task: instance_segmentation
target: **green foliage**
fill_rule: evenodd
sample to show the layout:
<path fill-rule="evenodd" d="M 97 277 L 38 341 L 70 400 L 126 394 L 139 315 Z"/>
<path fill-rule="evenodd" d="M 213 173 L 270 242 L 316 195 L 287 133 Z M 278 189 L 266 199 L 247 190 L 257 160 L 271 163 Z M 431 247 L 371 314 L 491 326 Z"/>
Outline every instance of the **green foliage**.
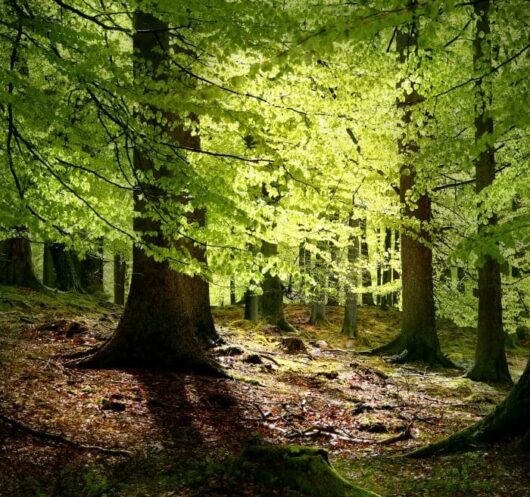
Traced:
<path fill-rule="evenodd" d="M 420 150 L 413 156 L 417 184 L 406 200 L 413 204 L 421 193 L 430 191 L 434 207 L 433 248 L 440 272 L 448 266 L 464 268 L 468 288 L 461 294 L 437 278 L 438 307 L 442 314 L 469 325 L 475 315 L 476 301 L 472 293 L 475 270 L 487 254 L 518 269 L 520 276 L 506 278 L 505 313 L 510 331 L 520 322 L 527 306 L 530 232 L 529 108 L 523 104 L 529 98 L 528 4 L 522 0 L 494 3 L 491 10 L 492 23 L 493 70 L 481 73 L 474 67 L 472 41 L 475 24 L 471 6 L 451 1 L 415 2 L 374 0 L 356 3 L 244 0 L 168 1 L 135 1 L 126 7 L 110 1 L 4 1 L 0 8 L 0 97 L 3 122 L 0 132 L 0 166 L 4 182 L 0 199 L 0 237 L 10 237 L 17 226 L 27 226 L 34 240 L 62 241 L 84 253 L 102 236 L 108 250 L 123 250 L 140 241 L 133 229 L 133 191 L 148 204 L 146 216 L 160 221 L 165 236 L 208 248 L 208 267 L 200 263 L 180 243 L 169 249 L 145 246 L 157 259 L 167 259 L 179 270 L 220 282 L 237 274 L 239 287 L 258 287 L 265 273 L 279 274 L 285 282 L 291 279 L 308 297 L 325 284 L 327 293 L 331 274 L 342 288 L 364 267 L 375 277 L 377 268 L 387 264 L 378 234 L 386 228 L 401 230 L 416 227 L 402 222 L 396 189 L 404 158 L 398 154 L 397 140 L 416 141 Z M 133 11 L 145 11 L 170 24 L 171 48 L 156 78 L 132 52 Z M 491 88 L 494 100 L 488 111 L 495 121 L 494 132 L 475 143 L 473 98 L 476 82 L 484 80 Z M 494 145 L 499 172 L 495 181 L 477 196 L 473 190 L 473 160 L 487 145 Z M 419 48 L 404 65 L 396 62 L 395 31 L 415 21 Z M 353 270 L 347 260 L 347 248 L 361 231 L 348 225 L 350 217 L 366 221 L 369 256 L 356 261 Z M 411 109 L 411 126 L 399 126 L 402 111 L 395 103 L 414 87 L 425 99 Z M 325 261 L 326 277 L 299 268 L 298 247 Z M 150 156 L 155 172 L 141 172 L 134 165 L 134 149 Z M 201 142 L 186 147 L 170 136 L 185 127 Z M 259 253 L 263 240 L 279 245 L 279 255 L 265 258 Z M 477 233 L 477 223 L 484 223 L 494 214 L 500 222 Z M 206 224 L 193 221 L 193 210 L 206 210 Z M 400 285 L 395 282 L 375 292 L 388 293 Z M 399 272 L 398 256 L 390 254 L 390 265 Z M 156 171 L 170 171 L 160 179 Z"/>

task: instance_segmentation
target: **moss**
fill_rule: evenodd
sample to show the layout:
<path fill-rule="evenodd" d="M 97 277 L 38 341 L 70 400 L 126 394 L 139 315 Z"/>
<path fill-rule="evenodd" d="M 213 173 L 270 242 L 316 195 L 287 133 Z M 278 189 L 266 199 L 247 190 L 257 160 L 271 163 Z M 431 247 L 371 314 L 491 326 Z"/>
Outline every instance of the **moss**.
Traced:
<path fill-rule="evenodd" d="M 375 494 L 354 485 L 337 473 L 329 462 L 327 450 L 317 448 L 292 445 L 264 445 L 247 447 L 235 462 L 233 470 L 236 474 L 250 474 L 258 481 L 272 487 L 287 487 L 301 492 L 308 496 L 319 497 L 377 497 Z"/>

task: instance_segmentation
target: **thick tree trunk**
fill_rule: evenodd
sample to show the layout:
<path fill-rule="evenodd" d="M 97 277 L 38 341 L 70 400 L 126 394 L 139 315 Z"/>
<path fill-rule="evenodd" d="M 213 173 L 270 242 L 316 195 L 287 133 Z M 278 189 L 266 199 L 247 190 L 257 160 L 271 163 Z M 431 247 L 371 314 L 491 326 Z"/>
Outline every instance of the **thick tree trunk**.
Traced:
<path fill-rule="evenodd" d="M 173 270 L 166 261 L 158 262 L 141 247 L 135 246 L 133 250 L 133 262 L 131 286 L 123 316 L 113 337 L 93 355 L 81 361 L 80 365 L 95 367 L 142 367 L 162 369 L 189 370 L 218 375 L 222 374 L 218 366 L 206 357 L 202 349 L 198 335 L 206 342 L 206 328 L 213 327 L 209 304 L 208 286 L 203 280 L 183 275 Z M 133 37 L 134 50 L 141 60 L 135 67 L 138 72 L 145 70 L 146 62 L 153 78 L 159 78 L 167 61 L 167 52 L 169 48 L 169 27 L 167 23 L 159 20 L 148 14 L 137 12 L 134 16 L 134 27 L 136 31 Z M 137 191 L 134 198 L 135 210 L 139 215 L 134 220 L 134 229 L 141 234 L 146 245 L 168 248 L 174 243 L 163 235 L 159 221 L 143 216 L 147 208 L 146 199 Z M 155 168 L 153 161 L 138 145 L 134 154 L 134 168 L 140 172 L 152 174 L 156 179 L 171 176 L 165 168 Z M 151 185 L 142 185 L 141 190 L 149 191 L 154 196 L 168 196 L 167 192 Z M 173 136 L 174 127 L 165 130 Z"/>
<path fill-rule="evenodd" d="M 501 269 L 499 263 L 490 256 L 486 254 L 484 263 L 478 272 L 478 303 L 477 342 L 474 365 L 468 375 L 472 380 L 511 383 L 511 379 L 505 353 L 505 343 L 503 327 L 502 304 Z M 491 70 L 491 29 L 489 19 L 489 0 L 474 4 L 474 10 L 477 21 L 474 45 L 474 61 L 475 71 L 480 74 L 485 70 Z M 480 79 L 477 83 L 475 95 L 475 137 L 476 143 L 493 134 L 494 121 L 488 114 L 492 99 L 491 84 Z M 493 146 L 489 145 L 479 155 L 476 161 L 476 190 L 477 194 L 493 183 L 495 176 L 495 159 Z M 479 220 L 479 235 L 486 227 L 496 225 L 496 217 L 492 215 L 484 226 Z"/>
<path fill-rule="evenodd" d="M 48 287 L 54 287 L 56 278 L 54 265 L 52 252 L 50 243 L 46 242 L 44 245 L 43 254 L 43 284 Z"/>
<path fill-rule="evenodd" d="M 63 243 L 53 243 L 50 247 L 51 258 L 52 258 L 55 277 L 52 287 L 56 288 L 62 291 L 82 291 L 82 287 L 79 274 L 80 272 L 80 263 L 78 258 L 74 251 L 67 249 Z"/>
<path fill-rule="evenodd" d="M 325 326 L 329 324 L 326 314 L 326 305 L 324 300 L 320 300 L 312 302 L 311 307 L 311 311 L 310 315 L 309 324 L 316 326 Z"/>
<path fill-rule="evenodd" d="M 104 272 L 103 247 L 103 238 L 97 241 L 98 247 L 96 251 L 87 252 L 84 258 L 80 262 L 80 282 L 84 291 L 90 294 L 102 293 L 104 289 L 103 270 Z"/>
<path fill-rule="evenodd" d="M 262 287 L 263 293 L 261 297 L 261 308 L 262 316 L 266 322 L 284 331 L 294 331 L 294 328 L 289 324 L 284 315 L 283 294 L 283 289 L 281 281 L 278 275 L 274 275 L 268 272 L 264 276 Z M 262 243 L 262 252 L 265 257 L 269 257 L 277 255 L 277 245 L 264 241 Z"/>
<path fill-rule="evenodd" d="M 114 303 L 118 305 L 124 305 L 125 301 L 126 270 L 126 262 L 122 254 L 116 253 L 114 256 Z"/>
<path fill-rule="evenodd" d="M 409 197 L 416 187 L 416 171 L 411 161 L 420 149 L 412 136 L 399 139 L 398 147 L 400 154 L 405 162 L 400 168 L 400 199 L 404 224 L 401 242 L 402 286 L 402 321 L 400 334 L 389 344 L 374 350 L 375 353 L 385 353 L 398 354 L 398 361 L 422 360 L 432 364 L 450 365 L 449 361 L 442 355 L 436 330 L 431 240 L 428 228 L 432 220 L 431 201 L 427 193 L 421 193 L 413 206 Z M 396 43 L 401 64 L 410 63 L 409 56 L 417 52 L 417 30 L 416 21 L 397 30 Z M 422 101 L 422 97 L 413 89 L 405 94 L 404 100 L 397 103 L 403 112 L 401 125 L 405 133 L 412 133 L 412 107 Z"/>
<path fill-rule="evenodd" d="M 25 236 L 26 230 L 21 229 L 19 236 L 0 241 L 0 284 L 7 285 L 11 285 L 38 289 L 42 287 L 35 274 L 32 258 L 31 244 L 28 238 Z"/>
<path fill-rule="evenodd" d="M 483 419 L 466 429 L 440 441 L 420 449 L 410 454 L 411 457 L 423 457 L 467 450 L 471 450 L 480 444 L 493 443 L 520 437 L 525 449 L 529 451 L 530 447 L 527 443 L 530 439 L 530 359 L 523 374 L 508 396 L 496 409 Z"/>

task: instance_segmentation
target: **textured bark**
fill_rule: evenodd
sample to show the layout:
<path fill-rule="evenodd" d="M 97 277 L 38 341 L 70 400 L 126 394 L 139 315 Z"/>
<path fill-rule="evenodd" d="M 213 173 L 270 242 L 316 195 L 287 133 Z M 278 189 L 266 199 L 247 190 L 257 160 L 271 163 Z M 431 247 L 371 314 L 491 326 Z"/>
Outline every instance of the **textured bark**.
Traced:
<path fill-rule="evenodd" d="M 118 253 L 114 255 L 114 295 L 114 303 L 118 305 L 124 305 L 125 301 L 126 270 L 126 262 L 122 254 Z"/>
<path fill-rule="evenodd" d="M 283 294 L 283 287 L 279 276 L 267 272 L 264 276 L 262 288 L 263 293 L 261 297 L 261 310 L 263 319 L 268 323 L 284 331 L 294 331 L 294 328 L 289 324 L 284 315 Z M 262 243 L 262 252 L 265 257 L 269 257 L 277 255 L 277 245 L 264 241 Z"/>
<path fill-rule="evenodd" d="M 42 286 L 35 275 L 32 257 L 31 244 L 29 240 L 25 235 L 25 230 L 21 229 L 19 236 L 0 241 L 0 284 L 7 285 L 11 285 L 38 289 Z"/>
<path fill-rule="evenodd" d="M 207 358 L 202 349 L 198 333 L 204 341 L 203 327 L 213 326 L 209 305 L 208 286 L 203 280 L 182 275 L 172 269 L 166 261 L 157 262 L 140 247 L 134 246 L 133 251 L 133 262 L 131 286 L 123 316 L 113 337 L 91 356 L 81 361 L 80 365 L 94 367 L 141 367 L 180 370 L 190 370 L 217 375 L 223 374 L 217 365 Z M 136 31 L 133 37 L 134 48 L 140 59 L 149 63 L 152 77 L 160 77 L 162 67 L 167 61 L 166 53 L 169 48 L 169 35 L 168 24 L 148 14 L 137 12 L 134 16 L 134 27 Z M 146 199 L 136 191 L 134 199 L 135 212 L 139 215 L 134 218 L 134 228 L 148 245 L 166 248 L 175 243 L 163 236 L 159 221 L 143 216 L 147 208 Z M 152 174 L 157 180 L 171 174 L 163 168 L 155 168 L 151 158 L 138 145 L 134 152 L 134 166 L 137 171 Z M 145 183 L 140 190 L 149 192 L 151 198 L 168 195 L 164 190 Z M 200 256 L 201 252 L 197 251 L 193 256 Z M 138 64 L 136 70 L 144 65 Z M 174 129 L 168 131 L 173 135 Z"/>
<path fill-rule="evenodd" d="M 512 383 L 505 354 L 505 343 L 503 327 L 502 304 L 501 269 L 499 263 L 490 256 L 486 254 L 484 264 L 478 269 L 478 306 L 477 339 L 474 364 L 468 375 L 469 378 L 480 381 Z M 489 18 L 489 0 L 474 4 L 474 10 L 477 21 L 474 45 L 474 64 L 476 72 L 482 73 L 484 69 L 490 70 L 492 66 L 491 55 L 491 41 L 488 37 L 491 33 Z M 492 134 L 494 126 L 493 120 L 488 114 L 492 99 L 491 84 L 479 79 L 475 92 L 475 141 L 480 142 L 484 137 Z M 495 178 L 495 159 L 493 145 L 488 145 L 478 156 L 475 163 L 476 177 L 476 192 L 479 193 L 485 188 L 492 184 Z M 491 216 L 487 221 L 487 225 L 479 223 L 479 235 L 486 228 L 496 225 L 496 216 Z"/>
<path fill-rule="evenodd" d="M 521 437 L 524 449 L 529 450 L 530 446 L 526 445 L 530 437 L 530 359 L 523 374 L 508 396 L 496 409 L 483 419 L 466 429 L 440 441 L 422 448 L 410 454 L 411 457 L 423 457 L 475 449 L 479 444 L 494 443 L 509 440 L 517 437 Z"/>
<path fill-rule="evenodd" d="M 442 355 L 436 330 L 432 259 L 431 238 L 428 228 L 432 218 L 430 196 L 426 193 L 420 194 L 415 204 L 411 204 L 409 196 L 416 186 L 416 171 L 412 162 L 419 149 L 416 142 L 406 135 L 398 141 L 398 148 L 404 162 L 400 170 L 400 198 L 404 228 L 401 241 L 402 289 L 402 320 L 400 334 L 389 344 L 374 350 L 375 353 L 384 353 L 399 354 L 399 361 L 423 360 L 431 364 L 451 365 L 449 361 Z M 417 26 L 415 22 L 398 29 L 396 35 L 396 43 L 400 63 L 406 64 L 412 54 L 417 53 Z M 412 107 L 423 100 L 416 90 L 412 89 L 398 105 L 402 110 L 402 128 L 411 132 Z"/>

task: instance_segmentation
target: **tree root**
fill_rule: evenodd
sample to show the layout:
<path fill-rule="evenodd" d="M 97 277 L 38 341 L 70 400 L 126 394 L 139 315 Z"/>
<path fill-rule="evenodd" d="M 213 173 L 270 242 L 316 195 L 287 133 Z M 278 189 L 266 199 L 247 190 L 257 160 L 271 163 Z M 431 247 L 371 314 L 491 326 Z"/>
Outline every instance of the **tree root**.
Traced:
<path fill-rule="evenodd" d="M 10 425 L 15 429 L 28 433 L 33 436 L 42 439 L 60 443 L 66 445 L 83 450 L 96 451 L 104 454 L 128 457 L 132 456 L 132 452 L 122 449 L 115 449 L 92 445 L 83 444 L 70 439 L 61 435 L 38 430 L 31 427 L 15 419 L 0 413 L 0 420 Z"/>
<path fill-rule="evenodd" d="M 408 345 L 406 340 L 403 336 L 399 335 L 387 344 L 375 348 L 367 351 L 359 352 L 364 355 L 381 355 L 390 356 L 390 362 L 397 364 L 402 364 L 415 361 L 422 361 L 432 366 L 436 365 L 447 368 L 461 369 L 456 365 L 446 356 L 441 351 L 431 350 L 420 351 Z"/>
<path fill-rule="evenodd" d="M 378 497 L 376 494 L 356 486 L 338 474 L 330 464 L 327 451 L 323 449 L 290 445 L 264 445 L 247 447 L 235 462 L 232 471 L 235 476 L 240 475 L 246 476 L 250 473 L 256 480 L 275 488 L 288 487 L 310 497 Z"/>

